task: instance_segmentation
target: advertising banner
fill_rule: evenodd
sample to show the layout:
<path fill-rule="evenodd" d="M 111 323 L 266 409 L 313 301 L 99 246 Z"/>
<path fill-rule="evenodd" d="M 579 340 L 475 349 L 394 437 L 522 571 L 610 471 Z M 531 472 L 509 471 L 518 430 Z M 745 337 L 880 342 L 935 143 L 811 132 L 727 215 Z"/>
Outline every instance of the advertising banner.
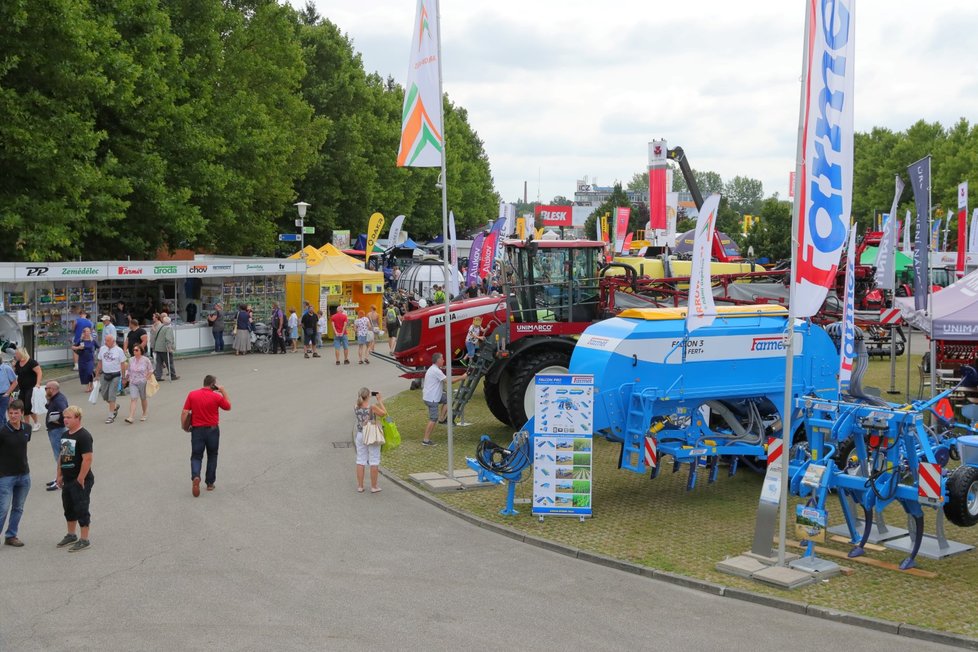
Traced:
<path fill-rule="evenodd" d="M 479 278 L 484 279 L 488 277 L 493 267 L 495 251 L 498 235 L 498 231 L 492 231 L 489 235 L 485 237 L 479 259 Z"/>
<path fill-rule="evenodd" d="M 666 187 L 667 179 L 667 145 L 665 140 L 654 140 L 649 145 L 649 202 L 650 212 L 649 229 L 667 229 L 666 194 L 669 189 Z"/>
<path fill-rule="evenodd" d="M 397 246 L 402 229 L 403 223 L 405 219 L 405 215 L 398 215 L 392 222 L 389 229 L 387 249 L 391 249 Z"/>
<path fill-rule="evenodd" d="M 624 239 L 627 232 L 631 209 L 628 207 L 617 207 L 616 211 L 615 234 L 615 251 L 620 253 L 623 249 Z"/>
<path fill-rule="evenodd" d="M 963 278 L 965 269 L 965 262 L 967 251 L 967 234 L 968 182 L 964 181 L 958 185 L 958 241 L 956 263 L 955 267 L 957 278 Z"/>
<path fill-rule="evenodd" d="M 334 230 L 332 234 L 332 244 L 340 250 L 345 250 L 350 249 L 351 238 L 350 235 L 350 230 Z"/>
<path fill-rule="evenodd" d="M 469 287 L 474 284 L 478 286 L 480 278 L 480 265 L 481 255 L 485 237 L 485 233 L 479 232 L 473 239 L 470 249 L 468 264 L 465 280 L 465 286 Z"/>
<path fill-rule="evenodd" d="M 540 218 L 541 222 L 543 226 L 569 227 L 573 225 L 572 216 L 572 206 L 546 205 L 537 205 L 534 210 L 536 217 Z"/>
<path fill-rule="evenodd" d="M 365 254 L 366 259 L 369 259 L 370 254 L 373 252 L 374 246 L 379 238 L 385 222 L 385 218 L 381 213 L 377 212 L 372 214 L 369 220 L 366 237 Z"/>
<path fill-rule="evenodd" d="M 711 253 L 717 215 L 720 199 L 720 194 L 713 194 L 704 202 L 697 219 L 692 255 L 689 298 L 686 323 L 687 331 L 692 332 L 699 327 L 712 325 L 717 312 L 714 304 L 710 271 Z"/>
<path fill-rule="evenodd" d="M 791 307 L 796 317 L 810 317 L 820 309 L 830 288 L 834 287 L 839 260 L 846 242 L 851 213 L 854 139 L 853 124 L 854 72 L 854 16 L 850 10 L 853 2 L 840 0 L 831 4 L 812 1 L 808 3 L 808 19 L 802 111 L 800 118 L 800 156 L 806 163 L 801 167 L 798 196 L 794 198 L 798 205 L 797 247 L 794 252 Z"/>
<path fill-rule="evenodd" d="M 541 374 L 535 377 L 535 401 L 533 467 L 534 481 L 532 513 L 539 516 L 552 515 L 587 517 L 592 515 L 592 479 L 593 375 Z"/>
<path fill-rule="evenodd" d="M 446 287 L 449 297 L 453 297 L 459 295 L 459 278 L 456 233 L 456 226 L 453 211 L 449 211 L 449 239 L 448 243 L 450 248 L 449 263 L 449 278 L 446 282 Z"/>
<path fill-rule="evenodd" d="M 854 304 L 855 284 L 856 242 L 856 230 L 853 225 L 850 230 L 847 252 L 842 323 L 843 324 L 840 351 L 839 384 L 840 391 L 848 389 L 850 383 L 855 355 L 855 324 L 854 320 L 855 310 Z"/>
<path fill-rule="evenodd" d="M 969 234 L 968 253 L 978 253 L 978 208 L 975 208 L 972 213 L 970 229 Z"/>
<path fill-rule="evenodd" d="M 900 176 L 895 175 L 895 192 L 888 219 L 884 214 L 883 219 L 883 232 L 880 243 L 877 257 L 875 278 L 878 286 L 883 289 L 893 290 L 895 285 L 895 260 L 898 223 L 896 213 L 901 195 L 904 189 L 904 185 Z"/>
<path fill-rule="evenodd" d="M 931 157 L 928 156 L 912 164 L 908 167 L 917 213 L 917 226 L 913 256 L 914 280 L 914 298 L 915 310 L 924 310 L 927 306 L 927 302 L 929 282 L 928 259 L 930 229 L 929 210 L 929 196 L 931 181 Z"/>
<path fill-rule="evenodd" d="M 412 30 L 413 35 L 402 115 L 401 137 L 397 157 L 397 167 L 440 167 L 442 163 L 443 143 L 442 115 L 439 62 L 439 30 L 436 0 L 418 0 L 416 14 Z"/>

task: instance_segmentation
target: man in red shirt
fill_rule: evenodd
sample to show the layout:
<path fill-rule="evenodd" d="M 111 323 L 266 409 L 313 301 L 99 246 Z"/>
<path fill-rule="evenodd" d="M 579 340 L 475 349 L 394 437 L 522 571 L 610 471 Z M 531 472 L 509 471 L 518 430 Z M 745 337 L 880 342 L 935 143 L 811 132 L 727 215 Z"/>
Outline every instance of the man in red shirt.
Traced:
<path fill-rule="evenodd" d="M 340 365 L 340 349 L 343 349 L 344 359 L 343 364 L 349 364 L 349 356 L 347 332 L 347 324 L 348 318 L 344 311 L 338 306 L 336 306 L 333 315 L 330 319 L 332 323 L 334 334 L 334 340 L 333 345 L 336 358 L 336 365 Z"/>
<path fill-rule="evenodd" d="M 205 480 L 208 492 L 214 490 L 220 434 L 219 427 L 219 409 L 229 411 L 231 407 L 227 393 L 224 387 L 217 384 L 217 378 L 212 375 L 205 375 L 202 388 L 189 392 L 183 407 L 183 419 L 190 418 L 192 452 L 191 457 L 192 495 L 197 498 L 200 494 L 200 474 L 204 451 L 208 452 Z"/>

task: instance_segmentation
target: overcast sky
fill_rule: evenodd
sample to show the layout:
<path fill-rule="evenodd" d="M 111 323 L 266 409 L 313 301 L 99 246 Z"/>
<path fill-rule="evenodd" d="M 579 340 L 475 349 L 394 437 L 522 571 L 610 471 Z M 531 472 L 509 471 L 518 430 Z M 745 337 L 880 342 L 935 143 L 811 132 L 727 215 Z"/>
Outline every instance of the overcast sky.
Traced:
<path fill-rule="evenodd" d="M 485 144 L 497 190 L 507 202 L 522 196 L 525 180 L 530 200 L 548 201 L 558 194 L 572 198 L 576 179 L 585 177 L 604 186 L 627 180 L 647 167 L 647 142 L 657 137 L 684 148 L 693 168 L 717 171 L 725 181 L 739 174 L 763 180 L 765 196 L 776 192 L 785 197 L 796 148 L 805 3 L 798 0 L 694 0 L 683 2 L 616 0 L 601 2 L 577 0 L 440 0 L 444 88 L 454 102 L 468 110 L 470 124 Z M 880 126 L 900 131 L 920 119 L 950 125 L 962 117 L 978 123 L 978 3 L 973 0 L 860 0 L 856 7 L 855 123 L 857 132 Z M 350 37 L 366 68 L 405 83 L 416 0 L 314 0 L 319 11 Z"/>

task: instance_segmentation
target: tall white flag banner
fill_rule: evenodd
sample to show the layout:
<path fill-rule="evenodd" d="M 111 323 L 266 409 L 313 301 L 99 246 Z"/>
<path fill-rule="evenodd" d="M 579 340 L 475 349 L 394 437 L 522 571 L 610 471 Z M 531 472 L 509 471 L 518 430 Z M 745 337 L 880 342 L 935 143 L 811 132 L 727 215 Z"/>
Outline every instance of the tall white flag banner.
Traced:
<path fill-rule="evenodd" d="M 855 355 L 854 291 L 855 285 L 856 229 L 851 226 L 848 243 L 845 279 L 845 292 L 842 321 L 843 326 L 841 335 L 840 346 L 839 391 L 848 389 L 850 383 Z M 891 218 L 891 222 L 896 220 Z"/>
<path fill-rule="evenodd" d="M 387 249 L 391 249 L 397 246 L 400 235 L 402 230 L 402 226 L 405 219 L 405 215 L 398 215 L 392 222 L 389 229 Z"/>
<path fill-rule="evenodd" d="M 968 203 L 968 181 L 964 181 L 959 184 L 958 189 L 958 209 L 967 209 Z"/>
<path fill-rule="evenodd" d="M 903 242 L 901 252 L 909 256 L 911 252 L 910 235 L 911 211 L 907 210 L 905 215 L 905 219 L 903 225 Z"/>
<path fill-rule="evenodd" d="M 449 211 L 449 234 L 448 245 L 450 248 L 450 262 L 449 279 L 447 280 L 446 287 L 449 297 L 453 297 L 458 295 L 460 282 L 458 266 L 458 250 L 456 238 L 456 229 L 453 211 Z"/>
<path fill-rule="evenodd" d="M 969 234 L 968 253 L 978 253 L 978 208 L 975 208 L 972 214 Z"/>
<path fill-rule="evenodd" d="M 401 138 L 397 158 L 397 167 L 441 167 L 444 142 L 442 121 L 438 54 L 438 33 L 436 0 L 418 0 L 402 114 Z"/>
<path fill-rule="evenodd" d="M 714 303 L 712 289 L 712 281 L 710 273 L 711 252 L 720 198 L 720 194 L 713 194 L 703 204 L 698 213 L 695 230 L 690 277 L 690 286 L 686 324 L 687 331 L 691 332 L 700 327 L 712 324 L 717 313 Z"/>
<path fill-rule="evenodd" d="M 897 224 L 896 211 L 901 196 L 904 189 L 904 185 L 900 176 L 896 174 L 895 181 L 895 192 L 889 215 L 884 217 L 883 232 L 878 250 L 875 278 L 878 286 L 883 289 L 893 290 L 895 286 L 895 259 L 897 239 Z"/>
<path fill-rule="evenodd" d="M 842 250 L 846 242 L 851 212 L 853 167 L 854 33 L 854 0 L 808 0 L 808 36 L 802 112 L 800 117 L 801 179 L 795 200 L 798 204 L 797 248 L 794 252 L 791 307 L 796 317 L 810 317 L 819 310 L 829 289 L 834 287 Z"/>

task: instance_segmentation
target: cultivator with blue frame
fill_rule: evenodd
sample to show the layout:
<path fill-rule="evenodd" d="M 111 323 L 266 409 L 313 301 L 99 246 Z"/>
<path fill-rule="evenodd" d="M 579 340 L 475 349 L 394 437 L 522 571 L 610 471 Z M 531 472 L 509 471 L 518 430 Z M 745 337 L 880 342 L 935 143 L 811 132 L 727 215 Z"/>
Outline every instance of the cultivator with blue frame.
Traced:
<path fill-rule="evenodd" d="M 788 331 L 787 310 L 775 305 L 723 307 L 712 325 L 685 333 L 685 309 L 637 309 L 590 326 L 580 338 L 571 359 L 570 373 L 594 375 L 594 433 L 621 444 L 619 467 L 656 478 L 665 456 L 671 457 L 674 472 L 686 465 L 689 469 L 688 489 L 694 489 L 701 469 L 707 469 L 709 482 L 716 481 L 720 459 L 729 460 L 731 475 L 737 470 L 738 460 L 766 461 L 768 440 L 780 437 L 785 397 L 785 335 Z M 848 391 L 840 398 L 837 386 L 839 332 L 829 333 L 811 322 L 796 321 L 792 328 L 795 353 L 791 400 L 796 428 L 789 459 L 790 490 L 823 511 L 829 495 L 836 491 L 855 544 L 850 556 L 861 555 L 873 524 L 873 514 L 896 500 L 912 520 L 915 541 L 901 568 L 912 568 L 923 536 L 923 507 L 940 508 L 953 524 L 967 526 L 978 524 L 978 452 L 950 473 L 947 464 L 956 454 L 957 435 L 978 433 L 968 424 L 953 423 L 934 410 L 955 390 L 951 389 L 928 400 L 903 405 L 891 404 L 863 392 L 860 381 L 868 360 L 857 332 L 857 359 Z M 506 513 L 513 513 L 514 487 L 532 460 L 533 420 L 518 432 L 507 449 L 484 438 L 470 464 L 488 479 L 510 482 Z M 863 508 L 864 533 L 856 540 L 857 518 L 848 500 Z M 978 373 L 969 368 L 963 382 L 974 384 Z"/>

